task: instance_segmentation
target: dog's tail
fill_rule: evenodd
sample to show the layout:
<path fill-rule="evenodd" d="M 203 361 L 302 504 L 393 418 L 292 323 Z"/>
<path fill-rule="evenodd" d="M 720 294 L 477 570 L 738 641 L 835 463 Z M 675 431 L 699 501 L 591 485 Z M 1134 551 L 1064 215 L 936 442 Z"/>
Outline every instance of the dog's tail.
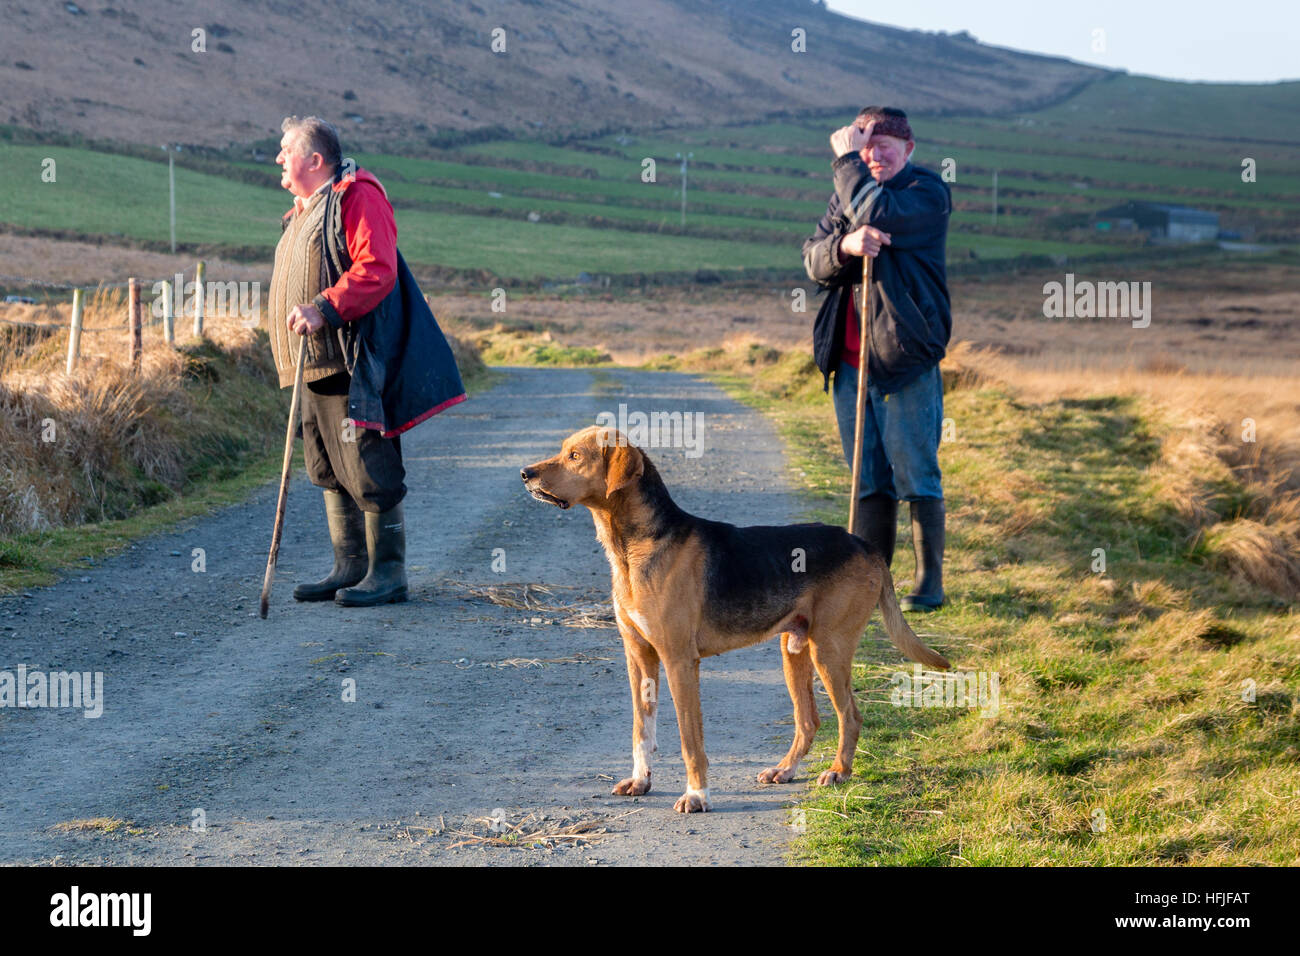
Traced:
<path fill-rule="evenodd" d="M 949 669 L 951 665 L 948 660 L 927 646 L 918 638 L 905 619 L 898 603 L 892 577 L 882 557 L 880 561 L 883 575 L 879 604 L 884 622 L 885 628 L 892 642 L 905 657 L 934 668 Z"/>

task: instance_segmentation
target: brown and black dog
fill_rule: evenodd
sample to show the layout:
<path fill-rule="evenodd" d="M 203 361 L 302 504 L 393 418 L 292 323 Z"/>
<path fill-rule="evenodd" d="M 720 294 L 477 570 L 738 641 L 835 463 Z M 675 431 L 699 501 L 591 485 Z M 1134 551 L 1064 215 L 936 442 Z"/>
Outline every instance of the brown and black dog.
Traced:
<path fill-rule="evenodd" d="M 614 794 L 639 795 L 650 791 L 650 756 L 656 749 L 656 714 L 662 661 L 677 712 L 688 787 L 674 809 L 688 813 L 710 809 L 699 692 L 699 660 L 781 635 L 784 674 L 794 706 L 795 738 L 787 756 L 776 766 L 757 775 L 760 783 L 786 783 L 794 777 L 820 723 L 813 688 L 814 666 L 830 696 L 840 725 L 835 763 L 817 781 L 825 786 L 850 777 L 862 720 L 851 688 L 852 659 L 873 610 L 879 604 L 889 638 L 904 655 L 931 667 L 948 668 L 948 661 L 919 641 L 901 614 L 889 571 L 879 551 L 841 528 L 818 524 L 742 528 L 693 516 L 676 506 L 650 459 L 616 430 L 593 426 L 567 437 L 558 455 L 521 469 L 524 486 L 535 498 L 565 508 L 578 503 L 589 508 L 612 569 L 613 607 L 625 650 L 633 703 L 633 773 L 612 789 Z"/>

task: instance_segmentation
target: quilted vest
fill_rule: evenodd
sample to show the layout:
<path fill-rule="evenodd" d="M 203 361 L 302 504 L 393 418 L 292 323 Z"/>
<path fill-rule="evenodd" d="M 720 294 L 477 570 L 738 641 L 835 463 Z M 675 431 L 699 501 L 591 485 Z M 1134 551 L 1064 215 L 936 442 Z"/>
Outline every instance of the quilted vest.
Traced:
<path fill-rule="evenodd" d="M 267 312 L 272 349 L 281 387 L 293 386 L 296 373 L 295 364 L 300 336 L 287 330 L 285 319 L 295 306 L 311 303 L 316 295 L 331 285 L 325 248 L 324 230 L 331 194 L 327 192 L 316 196 L 308 208 L 289 217 L 277 246 Z M 346 370 L 341 345 L 336 331 L 327 324 L 307 338 L 304 381 L 316 381 Z"/>

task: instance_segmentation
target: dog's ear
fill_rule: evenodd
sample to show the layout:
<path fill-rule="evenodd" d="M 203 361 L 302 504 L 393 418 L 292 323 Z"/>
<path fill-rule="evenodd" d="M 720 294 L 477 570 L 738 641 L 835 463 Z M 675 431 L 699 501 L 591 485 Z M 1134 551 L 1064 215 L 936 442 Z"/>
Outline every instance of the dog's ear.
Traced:
<path fill-rule="evenodd" d="M 644 469 L 644 456 L 640 450 L 624 441 L 623 443 L 612 443 L 605 445 L 606 467 L 606 497 L 627 486 L 642 476 Z"/>

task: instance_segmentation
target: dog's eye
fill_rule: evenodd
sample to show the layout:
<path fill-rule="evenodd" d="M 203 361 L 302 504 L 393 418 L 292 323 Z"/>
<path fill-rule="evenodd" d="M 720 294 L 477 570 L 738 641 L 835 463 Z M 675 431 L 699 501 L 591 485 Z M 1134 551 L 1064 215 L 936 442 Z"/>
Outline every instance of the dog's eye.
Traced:
<path fill-rule="evenodd" d="M 577 451 L 573 451 L 569 456 L 571 460 L 580 460 L 580 455 Z"/>

